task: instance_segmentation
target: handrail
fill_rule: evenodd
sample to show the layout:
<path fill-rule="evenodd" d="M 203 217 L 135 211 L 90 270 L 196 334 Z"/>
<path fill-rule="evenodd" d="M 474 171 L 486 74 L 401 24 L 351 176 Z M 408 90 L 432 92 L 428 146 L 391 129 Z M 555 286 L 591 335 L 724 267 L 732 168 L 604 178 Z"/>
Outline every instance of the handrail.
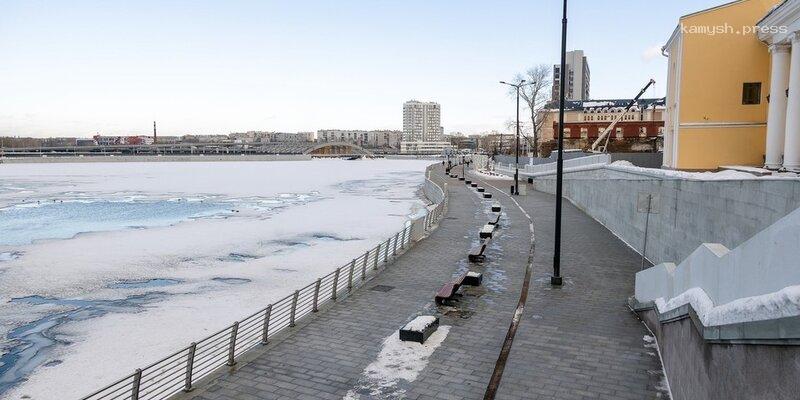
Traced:
<path fill-rule="evenodd" d="M 192 391 L 196 382 L 224 367 L 234 366 L 241 355 L 259 346 L 268 344 L 271 338 L 287 329 L 296 325 L 298 321 L 316 312 L 322 307 L 347 296 L 356 289 L 365 285 L 368 277 L 379 273 L 378 264 L 385 265 L 402 251 L 413 245 L 412 236 L 415 226 L 419 226 L 426 232 L 432 230 L 445 212 L 447 200 L 446 182 L 438 175 L 432 173 L 433 165 L 426 169 L 426 183 L 435 186 L 439 191 L 425 215 L 407 223 L 404 228 L 368 251 L 326 275 L 232 324 L 163 358 L 133 372 L 86 396 L 81 400 L 155 400 L 166 399 L 181 392 Z"/>

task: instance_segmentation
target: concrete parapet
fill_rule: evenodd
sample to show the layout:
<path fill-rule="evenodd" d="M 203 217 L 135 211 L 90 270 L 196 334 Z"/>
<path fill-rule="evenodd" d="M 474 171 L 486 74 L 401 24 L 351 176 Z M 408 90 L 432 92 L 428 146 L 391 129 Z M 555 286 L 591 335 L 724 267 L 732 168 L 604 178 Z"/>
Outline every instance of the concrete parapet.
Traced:
<path fill-rule="evenodd" d="M 663 262 L 680 262 L 705 242 L 719 243 L 729 248 L 735 247 L 800 206 L 800 180 L 751 179 L 747 180 L 701 180 L 670 179 L 659 174 L 634 173 L 608 165 L 565 173 L 563 192 L 566 198 L 605 226 L 638 252 L 642 253 L 646 215 L 638 206 L 641 196 L 652 195 L 654 209 L 649 218 L 648 239 L 646 258 L 655 264 Z M 533 189 L 555 194 L 555 176 L 550 174 L 533 178 Z"/>

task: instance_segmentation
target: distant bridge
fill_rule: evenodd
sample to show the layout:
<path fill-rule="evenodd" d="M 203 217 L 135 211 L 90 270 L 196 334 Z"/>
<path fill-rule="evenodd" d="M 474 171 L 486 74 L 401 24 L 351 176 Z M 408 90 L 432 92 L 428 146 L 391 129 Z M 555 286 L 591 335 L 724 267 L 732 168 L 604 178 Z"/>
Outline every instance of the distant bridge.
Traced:
<path fill-rule="evenodd" d="M 101 145 L 46 147 L 0 148 L 0 156 L 17 157 L 66 156 L 133 155 L 153 155 L 157 154 L 172 155 L 185 155 L 206 154 L 210 155 L 239 154 L 301 155 L 308 155 L 315 157 L 374 156 L 373 152 L 353 143 L 341 142 L 285 142 L 251 143 L 216 142 L 214 143 L 172 143 L 149 145 Z"/>

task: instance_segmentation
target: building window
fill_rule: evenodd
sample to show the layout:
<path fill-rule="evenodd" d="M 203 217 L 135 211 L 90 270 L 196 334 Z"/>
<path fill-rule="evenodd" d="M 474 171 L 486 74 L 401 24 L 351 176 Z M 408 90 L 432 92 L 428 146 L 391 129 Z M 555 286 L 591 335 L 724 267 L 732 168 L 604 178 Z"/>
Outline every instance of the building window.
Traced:
<path fill-rule="evenodd" d="M 753 105 L 760 104 L 761 94 L 761 82 L 753 82 L 747 83 L 747 82 L 743 84 L 742 105 Z"/>
<path fill-rule="evenodd" d="M 581 127 L 580 130 L 581 138 L 588 138 L 588 128 L 586 127 Z"/>
<path fill-rule="evenodd" d="M 647 135 L 647 128 L 643 126 L 639 128 L 639 136 L 642 137 L 646 137 Z"/>

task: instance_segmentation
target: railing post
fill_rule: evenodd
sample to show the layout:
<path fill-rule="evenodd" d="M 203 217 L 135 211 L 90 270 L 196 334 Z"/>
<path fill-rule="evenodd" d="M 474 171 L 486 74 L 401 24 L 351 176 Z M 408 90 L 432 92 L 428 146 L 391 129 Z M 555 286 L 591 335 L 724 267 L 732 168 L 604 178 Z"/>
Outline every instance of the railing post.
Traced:
<path fill-rule="evenodd" d="M 394 239 L 393 254 L 393 256 L 396 256 L 398 248 L 398 242 L 400 233 L 399 232 L 395 235 Z"/>
<path fill-rule="evenodd" d="M 236 363 L 234 358 L 235 356 L 235 349 L 236 341 L 238 330 L 239 322 L 237 321 L 232 325 L 231 332 L 230 343 L 229 347 L 228 356 L 228 360 L 227 365 L 232 367 Z"/>
<path fill-rule="evenodd" d="M 321 283 L 321 278 L 318 278 L 315 284 L 315 286 L 313 298 L 313 305 L 312 312 L 317 312 L 318 310 L 318 302 L 319 294 Z"/>
<path fill-rule="evenodd" d="M 138 400 L 139 398 L 140 387 L 141 381 L 142 373 L 141 369 L 136 369 L 133 378 L 132 386 L 131 391 L 131 400 Z"/>
<path fill-rule="evenodd" d="M 369 255 L 369 251 L 367 251 L 364 256 L 364 260 L 362 266 L 362 275 L 361 279 L 363 283 L 366 279 L 366 276 L 367 266 Z"/>
<path fill-rule="evenodd" d="M 375 257 L 373 263 L 373 270 L 377 271 L 378 269 L 378 262 L 380 250 L 380 243 L 375 249 Z"/>
<path fill-rule="evenodd" d="M 271 316 L 272 303 L 268 305 L 265 311 L 264 324 L 263 323 L 262 337 L 261 344 L 264 345 L 268 344 L 269 328 L 269 323 Z"/>
<path fill-rule="evenodd" d="M 335 270 L 334 276 L 331 299 L 335 301 L 337 298 L 337 290 L 340 271 L 340 267 Z"/>
<path fill-rule="evenodd" d="M 299 294 L 299 290 L 296 290 L 292 298 L 292 304 L 290 312 L 290 321 L 289 325 L 290 327 L 294 327 L 295 326 L 295 322 L 296 310 Z"/>
<path fill-rule="evenodd" d="M 388 262 L 389 254 L 389 249 L 390 239 L 387 239 L 384 250 L 384 262 L 386 263 Z"/>
<path fill-rule="evenodd" d="M 406 232 L 406 228 L 405 228 L 400 232 L 402 233 L 400 241 L 400 245 L 403 249 L 405 248 Z"/>
<path fill-rule="evenodd" d="M 196 343 L 192 342 L 189 347 L 188 351 L 187 360 L 185 383 L 183 391 L 188 392 L 192 390 L 192 382 L 193 366 L 196 350 Z"/>
<path fill-rule="evenodd" d="M 353 287 L 353 283 L 354 271 L 356 261 L 354 258 L 350 264 L 348 276 L 348 293 L 352 292 Z"/>

